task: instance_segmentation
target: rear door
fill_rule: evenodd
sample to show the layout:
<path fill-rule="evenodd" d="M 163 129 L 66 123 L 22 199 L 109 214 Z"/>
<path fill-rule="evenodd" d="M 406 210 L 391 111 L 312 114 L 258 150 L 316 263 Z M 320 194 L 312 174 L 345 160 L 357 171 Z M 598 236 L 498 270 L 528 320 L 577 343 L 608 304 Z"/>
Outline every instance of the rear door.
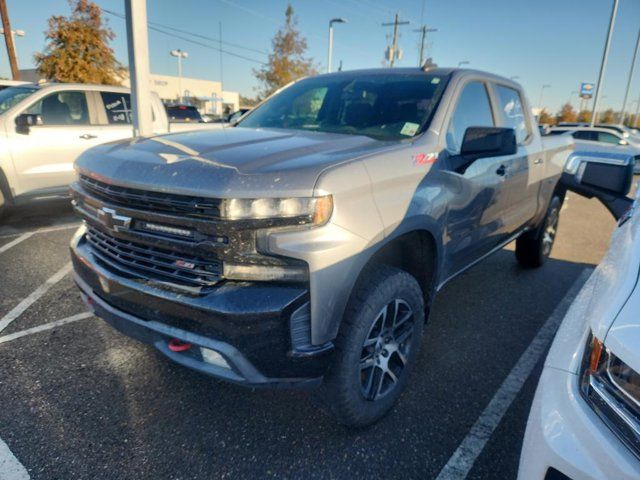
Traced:
<path fill-rule="evenodd" d="M 101 135 L 105 142 L 115 141 L 130 138 L 133 136 L 131 97 L 129 93 L 123 92 L 105 91 L 95 92 L 99 113 L 98 117 L 101 125 Z"/>
<path fill-rule="evenodd" d="M 540 186 L 544 173 L 544 164 L 545 158 L 542 143 L 534 132 L 525 108 L 526 103 L 522 97 L 520 91 L 510 86 L 494 83 L 492 86 L 497 106 L 499 126 L 514 129 L 518 146 L 517 153 L 512 156 L 502 157 L 502 161 L 506 165 L 505 184 L 508 199 L 503 215 L 504 220 L 510 233 L 515 233 L 536 215 L 538 204 L 538 197 Z"/>
<path fill-rule="evenodd" d="M 503 215 L 507 202 L 505 186 L 505 157 L 490 157 L 477 159 L 462 174 L 451 172 L 452 177 L 451 181 L 457 184 L 457 192 L 450 198 L 447 217 L 445 278 L 453 275 L 492 250 L 507 238 Z M 453 111 L 448 121 L 446 132 L 446 151 L 449 156 L 455 156 L 460 154 L 464 134 L 468 127 L 496 126 L 496 117 L 489 94 L 488 86 L 484 81 L 472 80 L 462 86 Z"/>
<path fill-rule="evenodd" d="M 30 127 L 28 133 L 19 133 L 14 128 L 7 131 L 12 159 L 18 174 L 19 193 L 34 194 L 62 190 L 75 179 L 73 164 L 77 157 L 87 149 L 101 143 L 99 132 L 100 127 L 96 124 L 95 115 L 85 91 L 71 90 L 64 91 L 58 90 L 44 96 L 19 113 L 38 114 L 42 120 L 40 124 Z"/>

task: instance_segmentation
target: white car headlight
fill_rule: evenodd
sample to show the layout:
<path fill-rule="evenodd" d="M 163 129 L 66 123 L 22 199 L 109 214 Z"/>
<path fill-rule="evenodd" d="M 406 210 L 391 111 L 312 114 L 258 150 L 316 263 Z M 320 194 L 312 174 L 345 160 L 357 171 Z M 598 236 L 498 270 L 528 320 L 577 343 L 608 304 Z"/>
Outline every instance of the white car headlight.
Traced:
<path fill-rule="evenodd" d="M 331 216 L 333 209 L 333 200 L 331 195 L 319 197 L 287 198 L 232 199 L 226 199 L 222 201 L 220 212 L 223 219 L 238 220 L 292 218 L 300 218 L 300 223 L 309 223 L 316 226 L 325 224 Z"/>
<path fill-rule="evenodd" d="M 640 374 L 631 368 L 607 349 L 601 341 L 591 334 L 586 347 L 580 377 L 580 390 L 586 401 L 607 425 L 630 449 L 640 460 Z"/>

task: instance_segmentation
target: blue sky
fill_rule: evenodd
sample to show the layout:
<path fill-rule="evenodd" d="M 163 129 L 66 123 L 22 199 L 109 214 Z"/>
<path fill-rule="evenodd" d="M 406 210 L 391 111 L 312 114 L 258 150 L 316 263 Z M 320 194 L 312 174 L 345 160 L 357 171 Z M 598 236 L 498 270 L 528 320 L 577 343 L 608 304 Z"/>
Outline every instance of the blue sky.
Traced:
<path fill-rule="evenodd" d="M 533 103 L 537 103 L 542 84 L 552 84 L 544 93 L 544 102 L 553 112 L 569 99 L 582 81 L 596 82 L 611 9 L 611 0 L 292 0 L 301 31 L 308 41 L 309 55 L 324 69 L 326 58 L 328 21 L 334 17 L 346 17 L 349 23 L 335 26 L 334 62 L 336 66 L 341 59 L 345 69 L 380 67 L 391 29 L 382 27 L 381 23 L 391 20 L 397 10 L 412 25 L 401 27 L 400 45 L 405 53 L 398 66 L 417 66 L 419 34 L 412 31 L 422 22 L 439 30 L 430 36 L 429 53 L 440 66 L 456 66 L 459 61 L 471 61 L 470 66 L 509 77 L 518 76 Z M 226 45 L 229 51 L 257 60 L 265 60 L 272 37 L 284 20 L 285 0 L 148 0 L 148 16 L 150 21 L 218 39 L 219 22 L 222 22 L 223 40 L 253 49 L 249 51 Z M 603 106 L 620 109 L 640 21 L 640 0 L 621 0 L 604 85 Z M 168 55 L 169 50 L 180 47 L 191 55 L 184 63 L 184 76 L 220 80 L 220 59 L 217 51 L 154 31 L 149 31 L 152 73 L 176 75 L 176 59 Z M 26 30 L 26 37 L 16 39 L 21 68 L 33 67 L 33 54 L 43 48 L 47 18 L 54 14 L 69 14 L 67 0 L 7 0 L 13 28 Z M 224 89 L 240 91 L 243 95 L 254 96 L 256 83 L 251 70 L 260 64 L 224 54 L 223 63 Z M 120 62 L 127 63 L 124 20 L 109 16 L 110 24 L 117 36 L 112 45 Z M 124 0 L 96 0 L 101 7 L 117 12 L 124 12 Z M 0 48 L 0 75 L 9 77 L 9 69 L 5 49 Z M 640 66 L 638 66 L 632 88 L 631 101 L 640 97 Z M 202 39 L 194 39 L 206 43 L 213 43 Z"/>

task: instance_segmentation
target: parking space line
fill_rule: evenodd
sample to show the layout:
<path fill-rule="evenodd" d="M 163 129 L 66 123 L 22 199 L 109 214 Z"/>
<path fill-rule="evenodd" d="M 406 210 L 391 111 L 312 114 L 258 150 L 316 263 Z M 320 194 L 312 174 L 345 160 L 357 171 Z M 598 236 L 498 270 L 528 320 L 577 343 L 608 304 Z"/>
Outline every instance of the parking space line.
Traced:
<path fill-rule="evenodd" d="M 12 233 L 0 235 L 0 239 L 12 237 L 19 237 L 27 234 L 32 235 L 38 233 L 46 233 L 60 231 L 70 229 L 78 228 L 81 224 L 81 222 L 73 222 L 75 223 L 57 226 L 45 227 L 23 233 Z"/>
<path fill-rule="evenodd" d="M 83 312 L 78 314 L 59 320 L 20 331 L 0 337 L 0 344 L 8 342 L 23 337 L 51 329 L 67 324 L 92 317 L 93 317 L 93 313 L 89 312 Z"/>
<path fill-rule="evenodd" d="M 0 480 L 29 480 L 30 476 L 25 468 L 17 459 L 10 450 L 6 443 L 0 438 Z"/>
<path fill-rule="evenodd" d="M 540 329 L 533 340 L 514 366 L 511 371 L 461 443 L 440 472 L 436 480 L 462 480 L 466 477 L 514 400 L 522 388 L 527 379 L 553 339 L 556 331 L 569 307 L 592 272 L 593 268 L 585 268 L 564 297 Z"/>
<path fill-rule="evenodd" d="M 17 238 L 14 240 L 0 247 L 0 254 L 3 253 L 11 248 L 16 245 L 26 240 L 35 234 L 33 233 L 35 232 L 28 232 L 23 234 L 22 234 Z"/>
<path fill-rule="evenodd" d="M 71 271 L 72 267 L 71 261 L 59 270 L 19 303 L 0 320 L 0 333 L 2 331 L 48 291 L 53 286 L 61 280 Z"/>

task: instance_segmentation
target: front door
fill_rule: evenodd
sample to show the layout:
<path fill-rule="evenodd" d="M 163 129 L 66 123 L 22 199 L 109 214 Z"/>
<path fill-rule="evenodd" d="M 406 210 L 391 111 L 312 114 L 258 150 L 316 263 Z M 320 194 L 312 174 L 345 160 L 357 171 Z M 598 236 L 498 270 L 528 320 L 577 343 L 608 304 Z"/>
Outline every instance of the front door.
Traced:
<path fill-rule="evenodd" d="M 78 156 L 87 149 L 105 141 L 100 138 L 99 127 L 91 122 L 86 93 L 81 91 L 58 91 L 45 96 L 21 113 L 38 114 L 42 123 L 30 127 L 28 132 L 19 133 L 15 128 L 8 132 L 11 155 L 18 177 L 17 195 L 24 194 L 36 195 L 40 193 L 47 193 L 58 190 L 63 191 L 75 178 L 73 165 Z"/>
<path fill-rule="evenodd" d="M 451 276 L 489 252 L 508 238 L 508 233 L 504 221 L 503 213 L 507 203 L 506 176 L 508 172 L 504 157 L 491 157 L 477 159 L 462 173 L 450 172 L 452 185 L 456 191 L 449 200 L 446 224 L 444 278 Z M 464 135 L 468 127 L 488 127 L 496 125 L 494 112 L 490 101 L 486 83 L 479 81 L 472 81 L 463 86 L 446 131 L 446 151 L 448 156 L 459 156 Z"/>

